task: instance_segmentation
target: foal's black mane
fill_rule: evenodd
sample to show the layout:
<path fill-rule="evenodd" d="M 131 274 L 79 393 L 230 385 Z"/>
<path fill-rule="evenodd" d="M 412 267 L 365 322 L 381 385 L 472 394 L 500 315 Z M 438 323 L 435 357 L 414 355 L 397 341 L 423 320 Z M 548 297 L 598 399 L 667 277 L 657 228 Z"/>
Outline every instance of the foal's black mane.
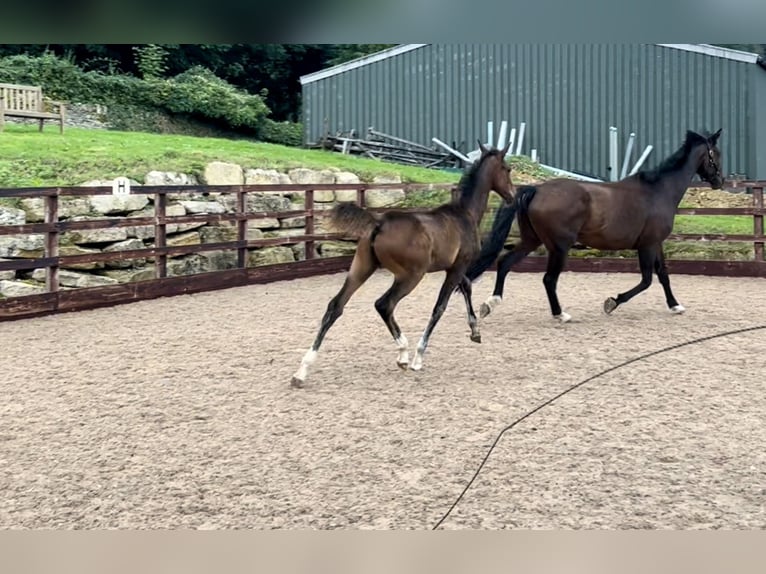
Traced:
<path fill-rule="evenodd" d="M 496 157 L 500 155 L 500 151 L 496 150 L 492 150 L 487 153 L 482 155 L 480 159 L 471 166 L 467 172 L 463 174 L 458 184 L 460 191 L 459 200 L 456 202 L 461 203 L 469 200 L 472 196 L 478 183 L 478 175 L 480 167 L 488 158 L 492 156 Z"/>
<path fill-rule="evenodd" d="M 646 183 L 655 183 L 664 175 L 671 172 L 679 170 L 685 163 L 693 147 L 700 140 L 688 133 L 682 146 L 668 157 L 661 162 L 656 168 L 641 170 L 635 174 L 637 178 Z M 701 135 L 706 138 L 710 137 L 710 132 L 703 132 Z"/>

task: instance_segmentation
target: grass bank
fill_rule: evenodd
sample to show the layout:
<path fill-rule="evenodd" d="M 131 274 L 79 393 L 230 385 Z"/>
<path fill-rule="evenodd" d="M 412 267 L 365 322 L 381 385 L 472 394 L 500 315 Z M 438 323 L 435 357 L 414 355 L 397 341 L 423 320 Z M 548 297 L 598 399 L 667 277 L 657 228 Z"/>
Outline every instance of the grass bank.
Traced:
<path fill-rule="evenodd" d="M 61 136 L 54 126 L 47 126 L 41 134 L 36 127 L 9 124 L 0 136 L 0 187 L 30 187 L 79 184 L 92 179 L 110 179 L 121 175 L 143 181 L 144 174 L 151 170 L 174 171 L 200 175 L 210 161 L 228 161 L 250 168 L 286 170 L 299 167 L 319 169 L 331 167 L 354 172 L 366 182 L 380 176 L 399 175 L 405 182 L 428 183 L 451 183 L 459 180 L 461 173 L 399 165 L 372 159 L 347 156 L 324 150 L 308 150 L 241 139 L 232 139 L 69 128 Z M 533 178 L 544 174 L 540 168 L 527 160 L 521 159 L 513 165 L 520 177 Z"/>

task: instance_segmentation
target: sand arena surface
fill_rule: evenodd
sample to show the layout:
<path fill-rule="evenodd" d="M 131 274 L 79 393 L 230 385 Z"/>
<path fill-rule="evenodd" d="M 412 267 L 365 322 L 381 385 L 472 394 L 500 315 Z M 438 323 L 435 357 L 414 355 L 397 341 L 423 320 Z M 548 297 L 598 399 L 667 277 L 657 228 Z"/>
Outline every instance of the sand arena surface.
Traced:
<path fill-rule="evenodd" d="M 440 519 L 466 484 L 500 430 L 527 411 L 580 380 L 641 353 L 716 332 L 766 323 L 762 280 L 671 275 L 675 294 L 688 311 L 682 317 L 669 314 L 658 282 L 608 317 L 600 311 L 603 300 L 638 283 L 638 274 L 562 274 L 559 295 L 573 322 L 562 326 L 551 320 L 539 273 L 510 275 L 504 302 L 481 323 L 483 344 L 470 343 L 462 298 L 454 295 L 432 338 L 422 372 L 402 372 L 394 365 L 398 351 L 372 305 L 390 284 L 390 275 L 380 271 L 356 293 L 328 336 L 303 390 L 290 389 L 289 380 L 314 336 L 327 302 L 341 288 L 343 274 L 155 300 L 105 309 L 0 324 L 3 344 L 3 375 L 0 381 L 0 528 L 430 528 Z M 471 489 L 442 527 L 446 528 L 766 528 L 766 425 L 765 330 L 691 346 L 635 363 L 583 386 L 526 420 L 504 436 Z M 433 274 L 400 304 L 396 315 L 413 348 L 427 322 L 443 275 Z M 487 274 L 473 290 L 476 309 L 491 291 L 495 274 Z"/>

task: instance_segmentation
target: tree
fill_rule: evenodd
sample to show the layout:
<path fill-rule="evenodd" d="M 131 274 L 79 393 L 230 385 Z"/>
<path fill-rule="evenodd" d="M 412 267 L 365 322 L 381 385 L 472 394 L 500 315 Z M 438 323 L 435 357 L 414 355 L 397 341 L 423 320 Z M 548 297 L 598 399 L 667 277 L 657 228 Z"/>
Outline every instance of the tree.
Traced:
<path fill-rule="evenodd" d="M 297 121 L 300 116 L 301 93 L 299 79 L 303 75 L 390 47 L 389 44 L 146 44 L 139 45 L 110 44 L 43 44 L 37 45 L 0 45 L 0 57 L 18 54 L 41 55 L 47 51 L 66 58 L 84 70 L 92 70 L 107 74 L 125 74 L 145 78 L 173 77 L 197 66 L 208 69 L 218 77 L 252 94 L 263 94 L 270 110 L 272 119 Z"/>

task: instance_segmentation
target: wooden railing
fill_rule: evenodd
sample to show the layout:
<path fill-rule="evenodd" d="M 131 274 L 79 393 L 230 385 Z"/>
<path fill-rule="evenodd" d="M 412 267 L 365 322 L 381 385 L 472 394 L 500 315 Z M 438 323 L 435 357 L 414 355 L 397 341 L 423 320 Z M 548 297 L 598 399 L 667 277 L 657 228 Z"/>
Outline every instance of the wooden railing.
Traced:
<path fill-rule="evenodd" d="M 246 185 L 234 186 L 135 186 L 130 193 L 154 196 L 154 216 L 108 218 L 84 220 L 60 220 L 59 212 L 61 198 L 84 196 L 112 195 L 112 187 L 71 187 L 0 189 L 0 198 L 42 198 L 44 203 L 44 222 L 0 226 L 0 236 L 39 234 L 45 235 L 43 256 L 36 258 L 15 258 L 0 262 L 0 271 L 15 271 L 45 268 L 45 289 L 43 293 L 0 299 L 0 321 L 63 311 L 78 310 L 159 297 L 337 272 L 348 269 L 350 257 L 315 258 L 315 243 L 343 238 L 335 234 L 316 233 L 317 221 L 321 214 L 314 202 L 315 192 L 325 190 L 355 190 L 357 202 L 364 207 L 367 190 L 397 188 L 409 193 L 425 190 L 443 189 L 455 191 L 455 184 L 385 184 Z M 698 241 L 703 240 L 753 242 L 754 259 L 743 261 L 713 260 L 672 260 L 667 263 L 672 273 L 766 277 L 766 264 L 764 260 L 763 189 L 765 181 L 733 183 L 752 189 L 752 207 L 732 208 L 701 208 L 679 209 L 678 215 L 743 215 L 753 217 L 753 235 L 675 234 L 669 240 Z M 154 279 L 113 285 L 61 290 L 59 283 L 60 267 L 153 257 L 155 264 Z M 70 255 L 60 255 L 60 236 L 63 232 L 153 225 L 155 238 L 154 246 L 124 251 Z M 167 226 L 188 223 L 217 223 L 228 222 L 236 225 L 236 239 L 232 241 L 171 246 L 167 244 Z M 168 194 L 182 194 L 234 195 L 236 208 L 232 213 L 169 216 L 166 212 Z M 226 250 L 236 250 L 236 268 L 179 276 L 168 277 L 168 257 Z M 305 217 L 305 231 L 294 235 L 247 240 L 247 221 L 268 218 L 280 218 Z M 304 208 L 289 211 L 247 212 L 247 196 L 251 193 L 283 193 L 288 191 L 304 193 Z M 257 267 L 247 266 L 248 251 L 256 247 L 300 244 L 305 246 L 305 260 Z M 636 272 L 637 268 L 635 258 L 571 257 L 566 268 L 572 271 Z M 542 257 L 528 257 L 519 264 L 517 271 L 543 271 L 545 263 Z"/>
<path fill-rule="evenodd" d="M 677 210 L 677 214 L 682 215 L 753 215 L 753 235 L 697 234 L 672 234 L 669 238 L 670 240 L 721 241 L 748 242 L 752 241 L 754 245 L 754 261 L 760 263 L 764 262 L 764 204 L 763 190 L 766 183 L 765 181 L 743 182 L 751 190 L 753 202 L 752 207 L 744 208 L 681 208 Z M 737 187 L 744 187 L 741 183 Z"/>
<path fill-rule="evenodd" d="M 44 222 L 0 226 L 0 236 L 45 234 L 43 257 L 31 258 L 23 257 L 0 261 L 0 271 L 20 271 L 45 268 L 45 293 L 0 298 L 0 321 L 69 310 L 78 310 L 170 295 L 197 292 L 282 279 L 290 279 L 339 271 L 348 265 L 348 257 L 315 258 L 315 242 L 342 238 L 339 234 L 315 233 L 316 219 L 322 215 L 316 208 L 314 197 L 316 191 L 354 190 L 359 205 L 365 205 L 365 194 L 370 189 L 402 189 L 405 193 L 436 189 L 455 190 L 455 184 L 408 184 L 404 183 L 352 184 L 198 186 L 134 186 L 130 193 L 154 196 L 154 216 L 109 218 L 82 220 L 59 220 L 60 198 L 84 196 L 110 195 L 114 194 L 112 187 L 71 187 L 0 189 L 0 198 L 42 198 L 44 203 Z M 59 283 L 59 269 L 63 266 L 90 264 L 152 257 L 155 263 L 154 279 L 108 286 L 61 290 Z M 154 226 L 154 246 L 131 250 L 73 255 L 59 255 L 59 236 L 65 232 L 139 226 Z M 188 223 L 224 223 L 236 223 L 237 233 L 234 241 L 173 246 L 167 245 L 167 226 Z M 237 250 L 237 268 L 168 278 L 168 257 L 227 250 Z M 192 215 L 169 216 L 166 212 L 168 194 L 180 195 L 201 193 L 214 197 L 220 195 L 235 195 L 236 210 L 231 213 L 208 213 Z M 247 223 L 253 219 L 282 218 L 305 217 L 305 233 L 260 239 L 247 239 Z M 247 253 L 251 249 L 269 246 L 294 245 L 301 243 L 305 246 L 304 261 L 255 267 L 247 267 Z M 248 212 L 246 208 L 248 193 L 268 194 L 303 192 L 304 208 L 295 210 Z"/>

